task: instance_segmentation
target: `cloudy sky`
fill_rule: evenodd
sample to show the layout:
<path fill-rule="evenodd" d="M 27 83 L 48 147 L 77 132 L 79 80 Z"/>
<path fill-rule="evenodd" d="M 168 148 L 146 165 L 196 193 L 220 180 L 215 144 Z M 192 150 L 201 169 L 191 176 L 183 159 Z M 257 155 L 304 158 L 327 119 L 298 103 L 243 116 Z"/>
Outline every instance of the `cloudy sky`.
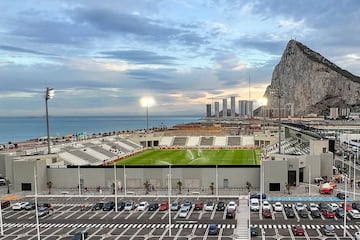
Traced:
<path fill-rule="evenodd" d="M 44 92 L 47 86 L 55 89 L 55 97 L 49 101 L 49 115 L 143 115 L 145 111 L 138 102 L 142 96 L 152 96 L 157 103 L 151 107 L 151 113 L 161 115 L 182 115 L 186 114 L 205 115 L 205 104 L 233 96 L 238 100 L 257 99 L 263 95 L 265 87 L 270 84 L 273 68 L 277 64 L 288 41 L 294 38 L 356 75 L 360 75 L 360 0 L 326 0 L 321 1 L 307 0 L 298 1 L 268 0 L 124 0 L 73 0 L 69 1 L 45 0 L 1 0 L 0 5 L 2 11 L 0 19 L 0 116 L 41 116 L 45 114 Z"/>

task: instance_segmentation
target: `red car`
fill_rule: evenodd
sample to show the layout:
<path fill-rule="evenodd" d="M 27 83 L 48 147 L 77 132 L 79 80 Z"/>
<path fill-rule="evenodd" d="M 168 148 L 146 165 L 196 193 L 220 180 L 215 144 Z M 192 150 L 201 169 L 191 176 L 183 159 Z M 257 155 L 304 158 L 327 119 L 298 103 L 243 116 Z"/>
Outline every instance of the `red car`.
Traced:
<path fill-rule="evenodd" d="M 203 208 L 203 203 L 201 202 L 196 202 L 194 208 L 194 210 L 202 210 Z"/>
<path fill-rule="evenodd" d="M 163 203 L 162 201 L 159 207 L 159 211 L 163 211 L 168 210 L 168 206 L 169 206 L 167 201 L 163 201 Z"/>
<path fill-rule="evenodd" d="M 271 209 L 263 209 L 262 214 L 264 218 L 272 218 L 272 214 L 270 210 Z"/>
<path fill-rule="evenodd" d="M 295 225 L 297 226 L 292 226 L 292 231 L 295 236 L 304 236 L 304 229 L 299 225 Z"/>
<path fill-rule="evenodd" d="M 334 218 L 335 216 L 335 212 L 329 209 L 324 209 L 323 211 L 323 215 L 328 218 Z"/>
<path fill-rule="evenodd" d="M 352 207 L 350 203 L 347 203 L 346 205 L 346 209 L 347 213 L 348 211 L 352 210 Z M 344 207 L 344 203 L 342 203 L 341 205 L 341 209 L 342 207 L 345 211 Z"/>

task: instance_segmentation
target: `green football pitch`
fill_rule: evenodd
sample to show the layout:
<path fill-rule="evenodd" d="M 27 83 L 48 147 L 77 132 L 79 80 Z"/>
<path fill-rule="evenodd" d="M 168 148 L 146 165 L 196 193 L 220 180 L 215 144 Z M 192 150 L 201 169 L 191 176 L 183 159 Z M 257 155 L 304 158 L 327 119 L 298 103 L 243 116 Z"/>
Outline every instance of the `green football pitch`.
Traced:
<path fill-rule="evenodd" d="M 185 149 L 167 150 L 151 149 L 117 161 L 117 165 L 189 165 L 259 165 L 260 161 L 259 155 L 260 153 L 260 149 L 221 149 L 217 150 L 193 149 Z"/>

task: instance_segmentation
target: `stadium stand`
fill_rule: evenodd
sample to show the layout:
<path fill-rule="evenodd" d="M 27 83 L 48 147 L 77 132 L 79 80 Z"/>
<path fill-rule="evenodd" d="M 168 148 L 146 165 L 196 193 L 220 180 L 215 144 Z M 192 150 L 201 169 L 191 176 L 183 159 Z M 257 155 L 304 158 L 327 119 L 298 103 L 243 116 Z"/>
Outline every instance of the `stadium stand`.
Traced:
<path fill-rule="evenodd" d="M 72 155 L 77 156 L 77 157 L 90 163 L 95 163 L 99 161 L 100 160 L 95 157 L 85 152 L 88 150 L 85 148 L 83 149 L 78 149 L 70 152 Z"/>
<path fill-rule="evenodd" d="M 89 162 L 74 155 L 68 152 L 63 152 L 59 154 L 59 156 L 66 164 L 73 165 L 87 165 L 91 164 Z"/>
<path fill-rule="evenodd" d="M 168 147 L 172 145 L 173 141 L 173 137 L 171 136 L 165 136 L 161 138 L 159 144 L 160 147 Z"/>
<path fill-rule="evenodd" d="M 186 146 L 189 147 L 195 147 L 199 145 L 199 143 L 200 137 L 198 136 L 189 136 L 188 139 Z"/>
<path fill-rule="evenodd" d="M 213 145 L 214 137 L 201 137 L 200 144 L 200 146 L 211 146 Z"/>
<path fill-rule="evenodd" d="M 174 137 L 174 140 L 172 146 L 184 146 L 186 145 L 187 137 L 185 136 L 178 136 Z"/>
<path fill-rule="evenodd" d="M 241 139 L 240 136 L 230 136 L 228 137 L 228 141 L 227 145 L 230 146 L 240 146 Z"/>
<path fill-rule="evenodd" d="M 116 156 L 119 154 L 115 154 L 120 152 L 116 151 L 111 151 L 111 147 L 109 146 L 105 148 L 104 146 L 100 147 L 102 146 L 95 145 L 90 147 L 92 148 L 91 149 L 104 155 L 108 157 L 106 158 L 111 158 Z"/>

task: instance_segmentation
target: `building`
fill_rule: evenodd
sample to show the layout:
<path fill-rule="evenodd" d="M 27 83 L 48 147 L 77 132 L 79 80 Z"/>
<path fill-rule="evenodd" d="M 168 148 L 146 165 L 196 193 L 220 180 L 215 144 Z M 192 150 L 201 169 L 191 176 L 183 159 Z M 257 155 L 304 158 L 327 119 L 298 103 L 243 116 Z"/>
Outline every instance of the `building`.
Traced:
<path fill-rule="evenodd" d="M 211 104 L 206 104 L 206 117 L 212 117 L 211 108 Z"/>
<path fill-rule="evenodd" d="M 227 99 L 223 99 L 223 110 L 222 108 L 223 112 L 223 118 L 226 118 L 227 116 Z"/>
<path fill-rule="evenodd" d="M 217 101 L 213 104 L 215 104 L 215 117 L 218 118 L 219 118 L 220 114 L 219 116 L 220 109 L 219 111 L 219 102 Z"/>
<path fill-rule="evenodd" d="M 231 96 L 231 117 L 234 118 L 235 118 L 235 96 Z"/>

